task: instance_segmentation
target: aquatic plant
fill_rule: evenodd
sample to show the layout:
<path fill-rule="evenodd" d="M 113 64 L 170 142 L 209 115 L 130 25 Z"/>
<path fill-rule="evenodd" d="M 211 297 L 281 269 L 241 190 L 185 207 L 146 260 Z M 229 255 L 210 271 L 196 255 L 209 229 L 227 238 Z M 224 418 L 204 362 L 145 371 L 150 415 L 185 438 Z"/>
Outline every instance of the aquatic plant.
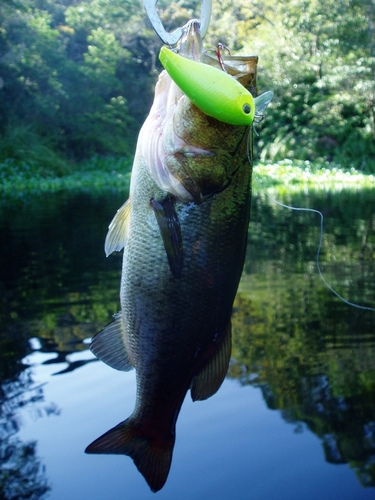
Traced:
<path fill-rule="evenodd" d="M 32 164 L 9 159 L 0 162 L 0 193 L 7 198 L 23 198 L 26 194 L 54 192 L 65 190 L 88 190 L 123 189 L 128 191 L 132 161 L 131 157 L 122 157 L 118 158 L 95 156 L 71 167 L 71 173 L 60 177 L 52 170 Z M 333 167 L 327 163 L 323 164 L 318 164 L 307 161 L 285 159 L 279 162 L 259 163 L 255 165 L 253 175 L 253 186 L 255 191 L 262 191 L 266 189 L 275 189 L 279 192 L 302 191 L 307 189 L 322 190 L 339 190 L 344 188 L 357 189 L 375 187 L 375 175 L 367 175 L 353 168 L 346 169 L 338 165 Z"/>
<path fill-rule="evenodd" d="M 38 194 L 66 190 L 102 190 L 114 188 L 128 190 L 129 184 L 129 175 L 131 164 L 129 158 L 116 158 L 94 157 L 91 159 L 81 163 L 67 175 L 59 177 L 51 170 L 24 162 L 18 162 L 13 159 L 8 159 L 0 163 L 0 193 L 7 198 L 21 198 L 30 193 Z"/>
<path fill-rule="evenodd" d="M 271 162 L 259 163 L 255 166 L 253 176 L 253 184 L 255 190 L 262 190 L 272 188 L 280 192 L 300 191 L 308 189 L 339 190 L 345 188 L 360 189 L 375 186 L 375 175 L 371 174 L 367 175 L 354 168 L 344 168 L 339 165 L 333 166 L 327 162 L 323 163 L 313 163 L 308 161 L 284 159 L 278 162 Z"/>

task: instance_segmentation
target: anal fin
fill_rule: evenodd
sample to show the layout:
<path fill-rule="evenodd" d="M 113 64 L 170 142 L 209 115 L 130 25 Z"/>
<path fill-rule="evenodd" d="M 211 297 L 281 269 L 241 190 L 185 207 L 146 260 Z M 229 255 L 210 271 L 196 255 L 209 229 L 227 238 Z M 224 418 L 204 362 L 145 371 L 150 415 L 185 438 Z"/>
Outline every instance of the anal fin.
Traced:
<path fill-rule="evenodd" d="M 115 320 L 95 335 L 91 341 L 90 350 L 96 357 L 116 370 L 125 371 L 129 371 L 132 367 L 124 342 L 125 336 L 124 328 L 122 320 L 122 313 L 120 312 L 114 315 Z"/>
<path fill-rule="evenodd" d="M 227 373 L 231 354 L 231 320 L 227 327 L 222 343 L 219 348 L 203 368 L 200 373 L 193 378 L 190 390 L 193 401 L 202 400 L 207 399 L 217 392 L 221 385 Z"/>

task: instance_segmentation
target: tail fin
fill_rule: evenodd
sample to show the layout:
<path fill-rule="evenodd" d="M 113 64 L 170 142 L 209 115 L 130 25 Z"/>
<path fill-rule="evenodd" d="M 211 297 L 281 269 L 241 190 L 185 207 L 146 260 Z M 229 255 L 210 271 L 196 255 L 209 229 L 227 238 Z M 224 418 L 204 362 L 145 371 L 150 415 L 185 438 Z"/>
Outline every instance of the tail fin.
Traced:
<path fill-rule="evenodd" d="M 172 457 L 175 438 L 174 435 L 170 435 L 167 440 L 161 436 L 157 438 L 143 434 L 131 417 L 110 430 L 94 441 L 86 448 L 85 452 L 91 454 L 123 454 L 131 457 L 140 472 L 144 477 L 153 493 L 159 491 L 164 485 L 168 476 L 171 464 Z"/>

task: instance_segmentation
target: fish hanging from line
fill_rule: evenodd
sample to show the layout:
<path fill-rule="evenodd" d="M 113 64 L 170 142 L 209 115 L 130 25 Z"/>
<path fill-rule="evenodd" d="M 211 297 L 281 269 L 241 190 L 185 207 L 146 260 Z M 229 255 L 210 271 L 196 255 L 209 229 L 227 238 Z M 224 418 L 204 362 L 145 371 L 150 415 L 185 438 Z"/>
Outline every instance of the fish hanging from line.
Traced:
<path fill-rule="evenodd" d="M 137 389 L 135 408 L 131 416 L 94 441 L 86 449 L 86 453 L 122 454 L 129 455 L 153 491 L 161 490 L 166 481 L 170 468 L 175 440 L 176 420 L 188 390 L 194 401 L 207 399 L 219 389 L 227 373 L 231 352 L 231 322 L 232 306 L 244 264 L 250 208 L 252 166 L 249 162 L 248 145 L 249 126 L 229 124 L 207 115 L 176 84 L 166 71 L 162 71 L 156 86 L 154 102 L 139 135 L 132 173 L 129 199 L 118 211 L 109 227 L 105 248 L 107 254 L 124 249 L 120 296 L 121 308 L 114 321 L 92 339 L 91 350 L 100 359 L 117 370 L 136 369 Z M 195 19 L 187 26 L 182 39 L 180 51 L 185 58 L 196 57 L 196 47 L 202 45 L 199 24 Z M 249 70 L 243 77 L 249 86 L 255 86 L 256 56 L 247 61 Z"/>

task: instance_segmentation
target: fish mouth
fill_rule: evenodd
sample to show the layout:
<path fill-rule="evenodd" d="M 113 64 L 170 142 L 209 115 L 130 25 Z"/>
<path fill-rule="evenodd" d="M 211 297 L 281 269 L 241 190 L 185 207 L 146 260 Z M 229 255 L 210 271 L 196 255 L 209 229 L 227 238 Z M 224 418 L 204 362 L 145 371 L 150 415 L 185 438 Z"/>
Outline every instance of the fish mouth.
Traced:
<path fill-rule="evenodd" d="M 233 176 L 236 163 L 233 158 L 247 128 L 229 125 L 206 115 L 196 107 L 173 81 L 167 72 L 163 71 L 160 76 L 155 91 L 155 97 L 153 105 L 140 133 L 139 142 L 144 163 L 150 177 L 161 190 L 169 194 L 182 203 L 194 202 L 200 204 L 213 195 L 220 192 L 228 186 Z"/>
<path fill-rule="evenodd" d="M 183 56 L 195 60 L 199 60 L 203 51 L 202 40 L 200 30 L 200 23 L 196 19 L 192 19 L 188 25 L 180 41 L 180 48 L 179 53 Z"/>
<path fill-rule="evenodd" d="M 197 187 L 189 172 L 188 164 L 190 160 L 194 162 L 213 157 L 215 153 L 203 147 L 197 145 L 189 144 L 176 133 L 175 120 L 176 110 L 181 106 L 181 102 L 187 99 L 167 73 L 163 72 L 160 76 L 155 91 L 155 97 L 153 105 L 140 133 L 143 137 L 141 151 L 148 173 L 160 189 L 172 195 L 183 203 L 188 203 L 197 199 Z M 194 186 L 191 193 L 191 186 Z"/>

